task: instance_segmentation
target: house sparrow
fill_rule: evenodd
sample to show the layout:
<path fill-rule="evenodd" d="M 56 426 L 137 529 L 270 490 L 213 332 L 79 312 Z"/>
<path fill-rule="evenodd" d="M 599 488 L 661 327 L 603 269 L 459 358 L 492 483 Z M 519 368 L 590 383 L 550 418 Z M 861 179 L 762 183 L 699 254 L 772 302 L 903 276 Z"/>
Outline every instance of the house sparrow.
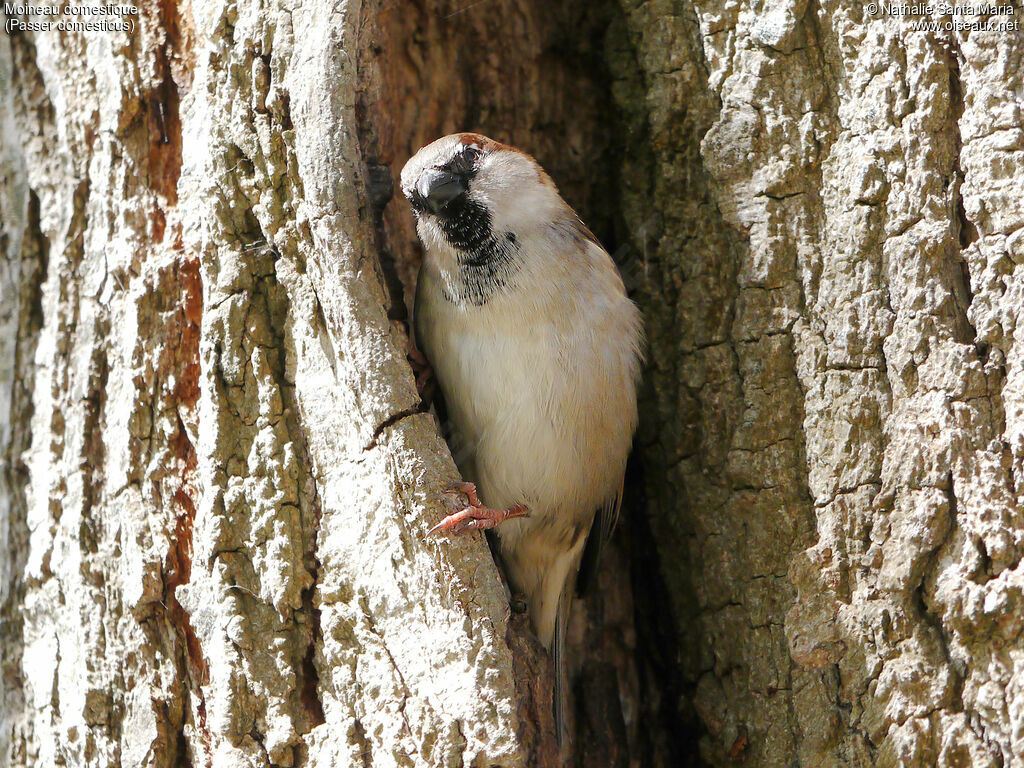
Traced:
<path fill-rule="evenodd" d="M 625 465 L 637 423 L 636 389 L 641 365 L 642 321 L 611 258 L 562 197 L 546 172 L 528 154 L 476 133 L 446 135 L 421 149 L 402 169 L 400 186 L 413 207 L 425 254 L 418 278 L 414 314 L 417 343 L 431 364 L 461 448 L 456 457 L 466 482 L 456 486 L 469 499 L 466 508 L 442 520 L 430 533 L 494 528 L 496 549 L 513 593 L 524 597 L 535 633 L 553 655 L 556 673 L 555 713 L 560 743 L 564 743 L 567 686 L 564 644 L 574 585 L 586 586 L 619 514 Z"/>

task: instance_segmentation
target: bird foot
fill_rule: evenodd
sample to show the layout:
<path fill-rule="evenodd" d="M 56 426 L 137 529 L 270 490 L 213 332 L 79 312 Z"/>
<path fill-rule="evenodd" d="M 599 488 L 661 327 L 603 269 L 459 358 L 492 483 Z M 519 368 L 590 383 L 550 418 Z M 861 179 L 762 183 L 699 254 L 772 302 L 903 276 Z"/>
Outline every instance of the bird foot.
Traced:
<path fill-rule="evenodd" d="M 453 535 L 457 535 L 467 530 L 484 530 L 492 528 L 508 519 L 528 516 L 529 512 L 525 505 L 516 505 L 507 509 L 495 509 L 485 506 L 478 497 L 476 487 L 472 482 L 458 482 L 446 489 L 447 493 L 458 492 L 467 496 L 468 504 L 465 508 L 444 518 L 427 533 L 428 538 L 436 532 L 445 532 Z"/>

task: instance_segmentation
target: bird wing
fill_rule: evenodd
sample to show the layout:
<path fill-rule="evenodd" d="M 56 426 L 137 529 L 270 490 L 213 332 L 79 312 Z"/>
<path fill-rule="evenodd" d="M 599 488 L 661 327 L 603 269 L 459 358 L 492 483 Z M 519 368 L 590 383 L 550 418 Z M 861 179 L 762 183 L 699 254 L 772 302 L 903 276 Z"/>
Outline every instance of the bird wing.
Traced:
<path fill-rule="evenodd" d="M 576 582 L 576 594 L 581 597 L 585 595 L 596 579 L 597 568 L 604 548 L 611 536 L 618 520 L 620 511 L 623 491 L 624 479 L 624 474 L 620 481 L 618 489 L 596 512 L 584 549 Z"/>

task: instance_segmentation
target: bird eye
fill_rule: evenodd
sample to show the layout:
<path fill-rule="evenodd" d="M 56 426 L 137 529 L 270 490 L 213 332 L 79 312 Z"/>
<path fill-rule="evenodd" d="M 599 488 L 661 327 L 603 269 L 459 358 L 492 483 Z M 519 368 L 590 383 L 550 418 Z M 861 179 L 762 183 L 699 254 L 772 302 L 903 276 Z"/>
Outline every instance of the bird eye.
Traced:
<path fill-rule="evenodd" d="M 462 159 L 469 164 L 473 164 L 478 159 L 482 152 L 477 148 L 473 146 L 467 146 L 462 153 Z"/>

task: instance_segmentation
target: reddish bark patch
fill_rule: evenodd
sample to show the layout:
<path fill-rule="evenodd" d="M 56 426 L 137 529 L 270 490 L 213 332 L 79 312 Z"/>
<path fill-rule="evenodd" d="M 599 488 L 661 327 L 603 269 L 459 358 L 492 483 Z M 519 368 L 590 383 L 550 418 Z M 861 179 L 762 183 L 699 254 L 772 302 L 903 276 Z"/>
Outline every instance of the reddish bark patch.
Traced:
<path fill-rule="evenodd" d="M 147 157 L 150 186 L 164 198 L 166 208 L 174 206 L 177 201 L 177 186 L 182 160 L 182 140 L 179 108 L 181 97 L 191 86 L 195 55 L 194 50 L 195 36 L 189 16 L 180 10 L 191 11 L 188 3 L 181 7 L 173 0 L 151 0 L 140 5 L 148 49 L 154 52 L 152 78 L 153 86 L 143 96 L 143 104 L 149 139 Z M 154 221 L 154 230 L 157 240 L 162 239 L 163 225 L 159 218 Z"/>
<path fill-rule="evenodd" d="M 150 185 L 165 198 L 169 207 L 177 204 L 177 183 L 180 173 L 182 159 L 181 154 L 181 129 L 179 113 L 179 95 L 168 75 L 147 95 L 146 104 L 149 122 L 149 140 L 148 163 L 150 174 Z"/>
<path fill-rule="evenodd" d="M 167 380 L 174 380 L 174 386 L 168 398 L 178 410 L 179 420 L 170 446 L 177 471 L 172 480 L 176 486 L 172 496 L 175 519 L 174 532 L 166 560 L 164 575 L 164 598 L 169 620 L 182 641 L 185 652 L 185 662 L 198 700 L 196 714 L 208 761 L 212 761 L 211 740 L 206 720 L 206 710 L 201 688 L 209 679 L 208 665 L 189 614 L 177 599 L 176 588 L 190 581 L 193 555 L 193 532 L 198 494 L 196 473 L 197 453 L 183 419 L 195 416 L 200 390 L 199 350 L 202 314 L 202 285 L 198 258 L 185 258 L 176 265 L 174 277 L 178 310 L 171 315 L 167 330 L 167 341 L 160 367 Z"/>
<path fill-rule="evenodd" d="M 749 741 L 747 730 L 744 726 L 740 726 L 738 730 L 738 734 L 729 752 L 730 759 L 736 762 L 742 761 L 745 757 Z"/>
<path fill-rule="evenodd" d="M 182 310 L 183 320 L 179 345 L 182 351 L 181 372 L 177 378 L 174 393 L 177 401 L 194 408 L 198 402 L 199 392 L 199 346 L 202 315 L 203 310 L 202 285 L 198 259 L 192 258 L 183 263 L 178 273 L 182 288 Z"/>

